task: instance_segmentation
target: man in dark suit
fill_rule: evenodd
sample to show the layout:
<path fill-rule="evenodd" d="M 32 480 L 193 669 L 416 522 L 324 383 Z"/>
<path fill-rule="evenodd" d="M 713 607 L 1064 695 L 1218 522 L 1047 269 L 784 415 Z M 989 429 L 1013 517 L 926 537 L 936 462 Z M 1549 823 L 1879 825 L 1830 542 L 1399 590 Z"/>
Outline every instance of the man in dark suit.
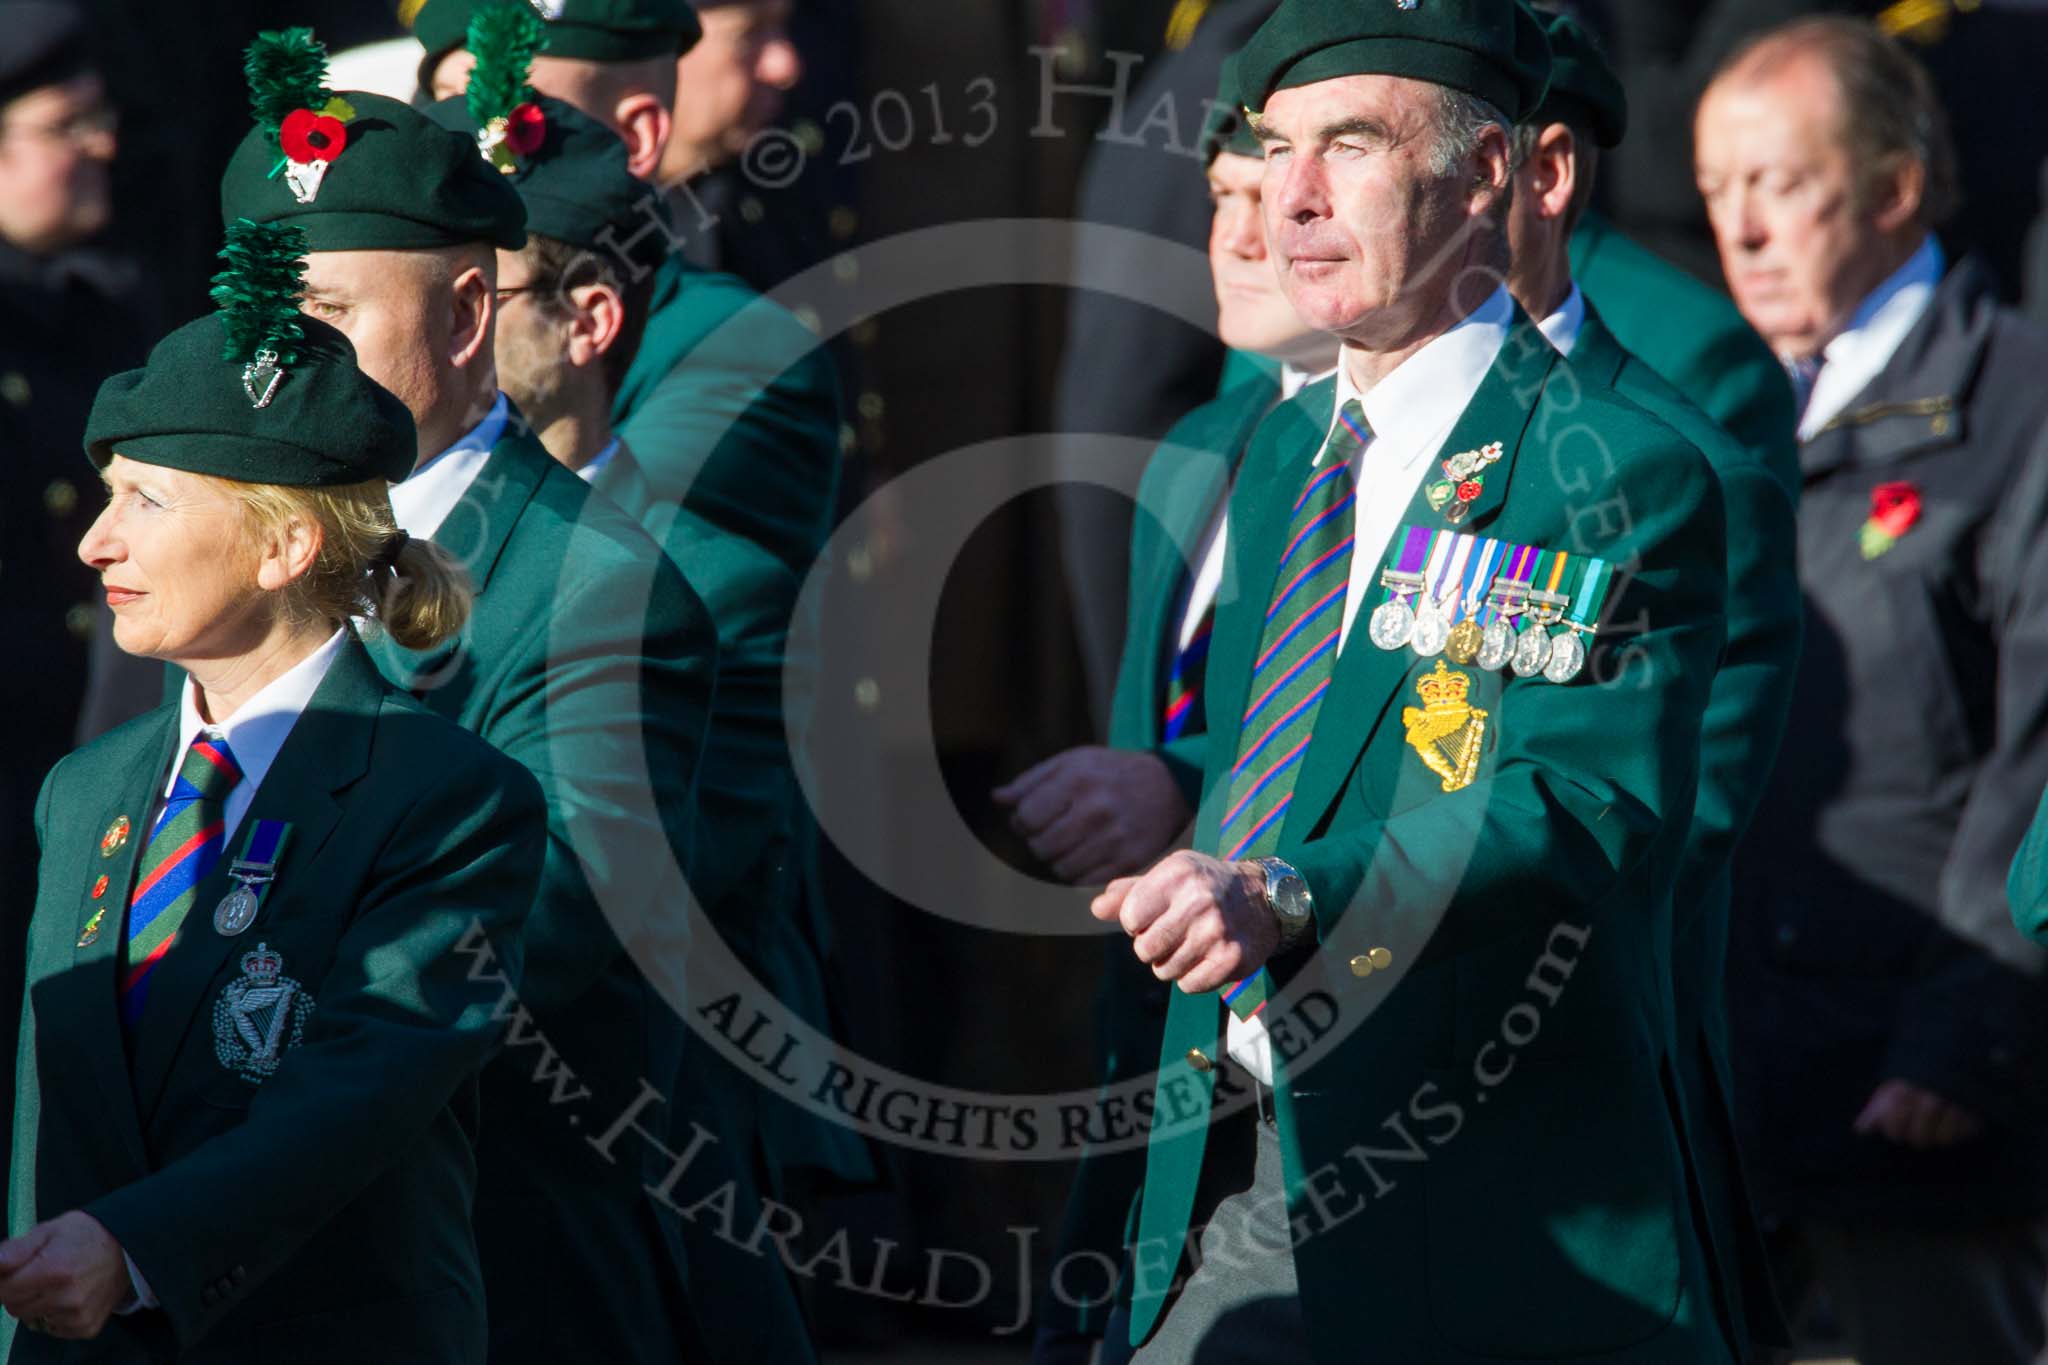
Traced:
<path fill-rule="evenodd" d="M 701 601 L 640 526 L 552 460 L 498 389 L 493 353 L 497 248 L 523 246 L 525 209 L 507 177 L 481 154 L 478 139 L 443 128 L 405 104 L 360 92 L 342 93 L 341 133 L 321 148 L 260 123 L 235 152 L 221 186 L 227 216 L 300 223 L 310 235 L 306 310 L 351 335 L 365 370 L 408 403 L 418 428 L 419 466 L 391 491 L 400 526 L 455 553 L 476 581 L 477 607 L 463 638 L 430 652 L 375 645 L 375 661 L 392 681 L 533 770 L 548 801 L 549 839 L 541 888 L 526 929 L 526 974 L 511 1044 L 482 1076 L 483 1129 L 475 1217 L 489 1300 L 492 1361 L 690 1358 L 696 1340 L 677 1228 L 653 1195 L 693 1136 L 664 1103 L 687 1029 L 678 1013 L 696 779 L 714 682 L 716 631 Z M 524 94 L 517 80 L 495 88 L 500 105 Z M 479 112 L 478 124 L 512 116 L 516 104 Z M 312 89 L 301 107 L 326 108 L 332 92 Z M 510 143 L 492 148 L 517 163 Z"/>
<path fill-rule="evenodd" d="M 1715 1263 L 1718 1311 L 1739 1354 L 1755 1342 L 1780 1344 L 1786 1338 L 1735 1140 L 1723 978 L 1729 915 L 1728 863 L 1773 772 L 1799 655 L 1802 613 L 1796 566 L 1797 459 L 1788 386 L 1775 359 L 1726 298 L 1603 226 L 1596 283 L 1577 274 L 1582 210 L 1592 197 L 1599 160 L 1623 142 L 1629 119 L 1625 96 L 1585 27 L 1564 14 L 1544 18 L 1553 72 L 1542 108 L 1518 130 L 1517 192 L 1507 222 L 1513 253 L 1510 286 L 1552 343 L 1570 357 L 1574 372 L 1641 405 L 1698 447 L 1715 470 L 1727 511 L 1728 643 L 1714 680 L 1703 730 L 1700 787 L 1674 903 L 1674 1067 L 1687 1120 L 1688 1158 Z M 1662 373 L 1619 341 L 1613 315 L 1657 341 L 1672 370 Z M 1728 416 L 1719 424 L 1675 386 L 1681 379 Z M 1775 425 L 1758 430 L 1758 418 L 1775 415 Z"/>
<path fill-rule="evenodd" d="M 1865 1365 L 1936 1360 L 2034 1361 L 2048 1336 L 2048 1147 L 2038 1070 L 2048 1018 L 2041 953 L 2013 929 L 2003 881 L 2048 776 L 2048 500 L 2048 341 L 2001 308 L 1973 262 L 1948 263 L 1933 232 L 1954 200 L 1953 158 L 1928 76 L 1901 48 L 1859 21 L 1811 20 L 1778 29 L 1732 57 L 1703 96 L 1696 122 L 1696 170 L 1735 300 L 1796 377 L 1802 398 L 1799 569 L 1807 603 L 1806 648 L 1777 775 L 1736 864 L 1729 986 L 1740 1113 L 1765 1209 L 1776 1218 L 1780 1285 L 1793 1305 L 1824 1287 Z"/>

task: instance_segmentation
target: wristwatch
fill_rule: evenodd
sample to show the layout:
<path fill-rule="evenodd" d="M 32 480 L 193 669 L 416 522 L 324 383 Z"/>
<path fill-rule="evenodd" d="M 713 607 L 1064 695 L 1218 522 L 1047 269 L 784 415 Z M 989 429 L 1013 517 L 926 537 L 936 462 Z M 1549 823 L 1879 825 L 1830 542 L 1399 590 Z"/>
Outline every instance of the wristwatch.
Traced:
<path fill-rule="evenodd" d="M 1306 882 L 1294 867 L 1279 858 L 1263 857 L 1254 860 L 1264 873 L 1266 903 L 1274 914 L 1280 929 L 1279 950 L 1283 951 L 1294 947 L 1313 936 L 1314 922 L 1312 897 Z"/>

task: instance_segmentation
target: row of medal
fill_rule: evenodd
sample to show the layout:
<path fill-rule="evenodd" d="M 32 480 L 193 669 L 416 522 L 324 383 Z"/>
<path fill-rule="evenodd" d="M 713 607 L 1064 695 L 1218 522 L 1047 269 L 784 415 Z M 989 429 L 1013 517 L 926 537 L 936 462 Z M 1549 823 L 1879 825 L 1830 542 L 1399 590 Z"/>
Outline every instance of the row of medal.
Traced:
<path fill-rule="evenodd" d="M 1410 525 L 1397 534 L 1398 555 L 1379 577 L 1387 597 L 1372 612 L 1367 633 L 1376 646 L 1391 651 L 1410 648 L 1424 658 L 1442 656 L 1457 664 L 1511 670 L 1518 678 L 1541 676 L 1558 685 L 1574 680 L 1587 664 L 1587 639 L 1597 632 L 1600 613 L 1612 581 L 1611 566 L 1601 559 Z"/>

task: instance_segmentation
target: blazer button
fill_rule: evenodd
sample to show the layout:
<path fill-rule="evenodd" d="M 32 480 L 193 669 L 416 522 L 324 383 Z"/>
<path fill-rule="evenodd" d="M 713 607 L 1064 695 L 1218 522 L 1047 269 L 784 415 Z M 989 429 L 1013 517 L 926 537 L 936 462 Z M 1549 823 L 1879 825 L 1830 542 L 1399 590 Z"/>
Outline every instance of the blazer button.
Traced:
<path fill-rule="evenodd" d="M 1393 959 L 1390 950 L 1382 946 L 1370 949 L 1367 955 L 1369 960 L 1375 969 L 1383 970 L 1389 967 Z"/>
<path fill-rule="evenodd" d="M 1190 1067 L 1200 1073 L 1206 1073 L 1212 1070 L 1214 1062 L 1198 1048 L 1190 1050 L 1187 1056 L 1187 1061 Z"/>
<path fill-rule="evenodd" d="M 1376 968 L 1369 955 L 1362 954 L 1354 957 L 1349 961 L 1349 968 L 1354 975 L 1361 978 L 1370 976 Z"/>

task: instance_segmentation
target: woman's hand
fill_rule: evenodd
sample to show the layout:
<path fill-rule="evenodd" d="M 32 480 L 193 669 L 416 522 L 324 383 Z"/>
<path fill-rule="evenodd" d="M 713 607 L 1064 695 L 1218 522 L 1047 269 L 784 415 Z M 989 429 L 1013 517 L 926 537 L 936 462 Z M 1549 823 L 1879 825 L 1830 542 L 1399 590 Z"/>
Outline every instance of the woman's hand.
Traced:
<path fill-rule="evenodd" d="M 122 1246 L 95 1218 L 77 1210 L 36 1225 L 20 1237 L 0 1242 L 0 1305 L 30 1329 L 60 1338 L 89 1339 L 99 1335 L 112 1313 L 129 1299 L 133 1290 Z"/>

